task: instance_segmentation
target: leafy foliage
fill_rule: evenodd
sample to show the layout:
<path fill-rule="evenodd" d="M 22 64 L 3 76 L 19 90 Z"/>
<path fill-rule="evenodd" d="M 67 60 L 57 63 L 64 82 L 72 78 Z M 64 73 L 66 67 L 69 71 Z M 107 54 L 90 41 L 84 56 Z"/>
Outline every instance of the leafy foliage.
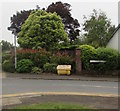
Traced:
<path fill-rule="evenodd" d="M 25 21 L 29 16 L 32 10 L 29 10 L 27 11 L 24 10 L 19 12 L 17 10 L 17 13 L 12 16 L 11 19 L 11 24 L 10 28 L 15 28 L 17 33 L 19 33 L 21 30 L 22 23 L 23 25 Z"/>
<path fill-rule="evenodd" d="M 69 56 L 56 55 L 52 55 L 54 56 L 51 56 L 50 61 L 52 63 L 56 63 L 60 65 L 68 65 L 72 64 L 73 60 L 73 58 Z"/>
<path fill-rule="evenodd" d="M 42 69 L 37 67 L 33 67 L 32 69 L 32 73 L 37 74 L 41 74 L 42 73 Z"/>
<path fill-rule="evenodd" d="M 9 42 L 2 40 L 0 43 L 1 48 L 2 46 L 2 51 L 5 52 L 6 51 L 10 51 L 13 47 L 13 45 Z"/>
<path fill-rule="evenodd" d="M 2 67 L 4 71 L 14 73 L 15 72 L 15 68 L 13 67 L 15 67 L 13 63 L 9 60 L 5 60 L 2 65 Z"/>
<path fill-rule="evenodd" d="M 28 59 L 32 61 L 34 65 L 35 66 L 41 68 L 43 68 L 43 65 L 48 62 L 49 62 L 49 59 L 51 55 L 51 53 L 43 49 L 38 50 L 28 49 L 24 49 L 20 50 L 17 50 L 17 61 L 19 61 L 23 59 Z M 13 51 L 11 58 L 14 62 L 14 53 Z"/>
<path fill-rule="evenodd" d="M 44 64 L 48 63 L 53 64 L 63 64 L 61 65 L 67 64 L 71 64 L 73 68 L 75 68 L 74 65 L 75 65 L 74 60 L 72 56 L 65 55 L 65 53 L 61 54 L 60 54 L 58 50 L 57 52 L 59 53 L 55 54 L 52 54 L 52 53 L 45 50 L 44 49 L 40 50 L 27 49 L 23 49 L 21 50 L 17 50 L 17 61 L 21 61 L 23 59 L 27 59 L 31 60 L 34 66 L 42 69 L 43 67 L 44 69 Z M 13 54 L 12 59 L 14 62 L 14 56 Z"/>
<path fill-rule="evenodd" d="M 67 34 L 64 30 L 64 25 L 63 25 L 60 17 L 55 14 L 57 13 L 47 13 L 47 12 L 43 10 L 39 10 L 37 11 L 33 11 L 28 18 L 24 24 L 22 25 L 21 30 L 18 35 L 19 35 L 18 42 L 19 43 L 21 47 L 26 48 L 38 48 L 38 47 L 42 48 L 46 48 L 48 50 L 53 49 L 60 46 L 61 45 L 60 42 L 63 41 L 61 42 L 66 43 L 68 42 L 68 38 Z"/>
<path fill-rule="evenodd" d="M 83 68 L 86 70 L 93 70 L 102 71 L 111 70 L 115 70 L 119 68 L 119 56 L 120 58 L 118 51 L 114 50 L 115 49 L 103 48 L 99 48 L 95 49 L 94 47 L 87 45 L 81 45 L 80 47 L 82 50 L 82 60 Z M 103 60 L 107 62 L 104 63 L 90 63 L 90 60 Z"/>
<path fill-rule="evenodd" d="M 57 64 L 53 63 L 48 63 L 44 64 L 44 68 L 43 66 L 45 72 L 51 72 L 56 73 L 57 69 Z"/>
<path fill-rule="evenodd" d="M 2 64 L 5 60 L 9 60 L 10 58 L 10 54 L 2 53 Z"/>
<path fill-rule="evenodd" d="M 70 11 L 71 11 L 70 7 L 71 9 L 71 5 L 67 3 L 57 2 L 55 3 L 53 3 L 48 6 L 47 11 L 48 12 L 52 12 L 52 13 L 56 12 L 62 19 L 63 24 L 65 25 L 65 29 L 68 34 L 70 40 L 70 44 L 71 43 L 78 38 L 76 37 L 79 36 L 79 31 L 81 30 L 77 29 L 80 27 L 80 24 L 79 24 L 77 19 L 75 19 L 72 17 Z"/>
<path fill-rule="evenodd" d="M 92 69 L 92 65 L 90 64 L 90 60 L 92 60 L 96 59 L 96 54 L 97 56 L 96 49 L 95 48 L 89 45 L 81 45 L 80 47 L 82 50 L 82 56 L 81 54 L 83 68 L 87 70 L 88 70 Z"/>
<path fill-rule="evenodd" d="M 27 73 L 31 72 L 31 71 L 33 64 L 31 60 L 27 59 L 24 59 L 20 60 L 17 64 L 17 72 L 22 73 Z"/>
<path fill-rule="evenodd" d="M 38 67 L 43 68 L 43 65 L 47 63 L 48 61 L 49 63 L 49 59 L 51 54 L 49 52 L 45 51 L 41 51 L 37 52 L 34 56 L 33 61 L 34 65 Z"/>
<path fill-rule="evenodd" d="M 118 64 L 119 65 L 118 68 L 120 71 L 120 54 L 119 52 Z"/>
<path fill-rule="evenodd" d="M 111 38 L 111 36 L 114 30 L 115 30 L 115 26 L 111 24 L 111 22 L 107 17 L 105 13 L 101 11 L 99 12 L 98 12 L 95 10 L 94 9 L 92 15 L 90 15 L 90 18 L 84 17 L 85 21 L 83 25 L 84 28 L 83 28 L 86 33 L 85 34 L 86 39 L 85 37 L 85 39 L 86 43 L 93 46 L 97 48 L 100 47 L 106 46 L 106 45 Z"/>
<path fill-rule="evenodd" d="M 113 70 L 118 68 L 119 64 L 118 65 L 119 60 L 118 62 L 119 58 L 119 54 L 118 51 L 113 49 L 107 48 L 99 48 L 96 50 L 97 54 L 97 58 L 100 60 L 104 60 L 107 62 L 105 63 L 100 63 L 97 65 L 96 66 L 97 69 L 100 70 Z"/>

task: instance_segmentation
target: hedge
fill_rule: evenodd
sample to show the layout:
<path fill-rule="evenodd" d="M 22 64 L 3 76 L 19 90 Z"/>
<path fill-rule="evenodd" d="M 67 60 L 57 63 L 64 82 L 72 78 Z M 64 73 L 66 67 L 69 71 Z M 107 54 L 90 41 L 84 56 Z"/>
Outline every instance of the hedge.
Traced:
<path fill-rule="evenodd" d="M 15 66 L 13 62 L 9 60 L 4 60 L 3 64 L 2 65 L 3 70 L 7 72 L 14 73 L 15 71 Z"/>
<path fill-rule="evenodd" d="M 112 49 L 108 48 L 100 48 L 96 49 L 93 47 L 89 45 L 81 45 L 80 47 L 82 50 L 82 57 L 81 55 L 82 61 L 83 69 L 88 70 L 95 70 L 99 71 L 112 70 L 118 70 L 116 69 L 120 68 L 120 55 L 117 50 Z M 90 63 L 90 60 L 103 60 L 107 62 L 104 63 Z"/>
<path fill-rule="evenodd" d="M 23 59 L 28 59 L 32 61 L 34 65 L 35 66 L 41 68 L 43 68 L 43 65 L 48 62 L 49 62 L 49 60 L 51 53 L 43 50 L 35 51 L 36 50 L 31 50 L 27 51 L 28 49 L 27 50 L 23 49 L 23 50 L 17 52 L 17 60 L 18 62 Z M 11 59 L 12 59 L 13 62 L 14 60 L 14 54 Z"/>
<path fill-rule="evenodd" d="M 31 73 L 36 74 L 41 74 L 43 72 L 41 68 L 35 67 L 33 67 Z"/>
<path fill-rule="evenodd" d="M 27 59 L 24 59 L 20 60 L 17 64 L 17 70 L 16 68 L 17 72 L 22 73 L 27 73 L 31 72 L 33 64 L 31 60 Z"/>
<path fill-rule="evenodd" d="M 11 54 L 2 53 L 2 64 L 5 60 L 9 60 L 10 58 L 10 56 Z"/>
<path fill-rule="evenodd" d="M 114 70 L 118 69 L 119 65 L 119 60 L 118 62 L 119 58 L 119 54 L 118 51 L 113 49 L 107 48 L 100 48 L 96 49 L 97 54 L 97 58 L 100 60 L 103 60 L 107 62 L 96 65 L 96 68 L 99 70 Z"/>
<path fill-rule="evenodd" d="M 56 73 L 57 71 L 57 64 L 53 63 L 48 63 L 44 64 L 44 68 L 43 66 L 45 72 L 51 72 Z"/>
<path fill-rule="evenodd" d="M 44 69 L 45 72 L 56 72 L 54 66 L 56 67 L 56 65 L 66 65 L 64 64 L 72 65 L 72 72 L 76 71 L 75 70 L 75 61 L 73 56 L 67 55 L 61 55 L 60 53 L 54 54 L 51 53 L 44 50 L 34 51 L 36 50 L 30 50 L 24 51 L 24 49 L 21 53 L 17 53 L 17 72 L 31 72 L 31 69 L 33 69 L 33 72 L 35 72 L 39 73 L 39 68 L 42 69 Z M 110 70 L 115 70 L 120 69 L 120 54 L 116 50 L 108 48 L 100 48 L 96 49 L 93 47 L 89 45 L 82 45 L 78 47 L 81 48 L 82 52 L 81 54 L 82 62 L 82 66 L 84 70 L 95 70 L 99 71 Z M 11 57 L 7 55 L 5 58 L 5 61 L 3 63 L 3 70 L 10 72 L 14 72 L 15 71 L 14 66 L 14 56 L 13 54 L 12 58 L 8 58 Z M 104 60 L 107 62 L 105 63 L 90 63 L 90 60 Z M 9 60 L 6 61 L 6 59 L 7 59 Z M 32 68 L 33 67 L 34 67 L 36 68 Z"/>
<path fill-rule="evenodd" d="M 89 45 L 81 45 L 79 48 L 83 49 L 82 50 L 81 54 L 82 64 L 83 69 L 87 70 L 94 69 L 93 65 L 90 64 L 90 60 L 94 59 L 98 59 L 96 58 L 97 56 L 96 49 L 93 47 Z"/>

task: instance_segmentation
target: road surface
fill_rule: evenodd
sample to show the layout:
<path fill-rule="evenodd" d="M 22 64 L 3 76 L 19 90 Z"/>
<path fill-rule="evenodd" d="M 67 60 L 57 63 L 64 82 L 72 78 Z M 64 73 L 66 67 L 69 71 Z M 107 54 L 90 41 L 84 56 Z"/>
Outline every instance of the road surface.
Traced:
<path fill-rule="evenodd" d="M 95 81 L 81 81 L 65 80 L 38 80 L 26 79 L 4 78 L 2 81 L 2 91 L 3 95 L 12 94 L 24 93 L 37 92 L 71 92 L 84 93 L 95 94 L 93 93 L 100 94 L 111 94 L 118 95 L 118 82 L 111 82 Z"/>

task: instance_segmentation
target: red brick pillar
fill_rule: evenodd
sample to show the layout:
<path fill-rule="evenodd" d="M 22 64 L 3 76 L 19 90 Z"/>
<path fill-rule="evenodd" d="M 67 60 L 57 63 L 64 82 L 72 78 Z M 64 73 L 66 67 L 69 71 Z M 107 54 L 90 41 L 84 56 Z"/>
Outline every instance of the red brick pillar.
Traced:
<path fill-rule="evenodd" d="M 76 69 L 76 74 L 81 74 L 82 70 L 82 66 L 81 55 L 81 49 L 76 49 L 75 52 L 75 57 Z"/>

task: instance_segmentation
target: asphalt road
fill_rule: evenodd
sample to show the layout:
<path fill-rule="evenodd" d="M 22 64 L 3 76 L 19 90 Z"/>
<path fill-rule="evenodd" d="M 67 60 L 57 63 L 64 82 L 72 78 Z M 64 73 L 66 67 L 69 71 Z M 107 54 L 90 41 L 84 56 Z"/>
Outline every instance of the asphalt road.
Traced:
<path fill-rule="evenodd" d="M 116 94 L 117 96 L 118 92 L 118 82 L 111 82 L 95 81 L 81 81 L 65 80 L 40 80 L 18 79 L 14 79 L 6 78 L 2 80 L 2 91 L 3 95 L 8 94 L 26 93 L 33 92 L 74 92 L 83 93 L 87 93 L 94 94 L 92 93 L 105 94 Z"/>

